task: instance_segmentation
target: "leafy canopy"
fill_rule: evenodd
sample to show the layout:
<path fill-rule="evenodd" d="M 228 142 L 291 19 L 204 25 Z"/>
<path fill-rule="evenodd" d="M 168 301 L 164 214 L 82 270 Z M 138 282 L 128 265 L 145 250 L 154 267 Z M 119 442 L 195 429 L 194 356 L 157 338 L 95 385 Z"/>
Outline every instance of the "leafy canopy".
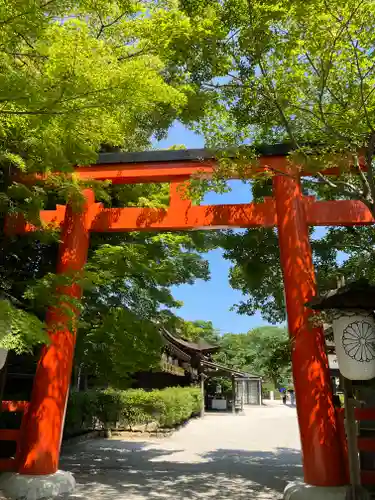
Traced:
<path fill-rule="evenodd" d="M 243 299 L 233 307 L 238 313 L 252 315 L 260 311 L 265 320 L 273 324 L 281 323 L 286 320 L 285 311 L 283 279 L 279 251 L 277 231 L 273 228 L 253 228 L 240 233 L 232 231 L 228 231 L 222 234 L 220 243 L 224 249 L 224 257 L 232 262 L 229 278 L 232 288 L 242 291 Z M 349 242 L 354 240 L 365 231 L 370 234 L 369 228 L 356 230 L 337 228 L 329 231 L 327 236 L 316 238 L 311 230 L 311 242 L 313 254 L 313 260 L 317 275 L 319 288 L 323 291 L 336 286 L 337 275 L 343 274 L 352 279 L 359 276 L 363 276 L 371 267 L 371 263 L 360 256 L 360 251 L 356 250 L 347 272 L 338 263 L 338 258 L 342 256 L 342 251 L 351 253 Z M 358 244 L 364 249 L 367 244 L 367 238 Z M 340 242 L 348 242 L 344 245 Z M 363 266 L 366 260 L 365 269 Z M 349 233 L 352 237 L 348 238 Z M 358 264 L 362 261 L 362 265 Z"/>
<path fill-rule="evenodd" d="M 48 181 L 26 185 L 20 176 L 15 180 L 13 173 L 71 173 L 73 165 L 94 163 L 100 150 L 120 149 L 129 151 L 149 149 L 153 137 L 162 137 L 176 117 L 187 122 L 200 116 L 203 110 L 203 99 L 199 88 L 189 76 L 189 70 L 183 62 L 189 53 L 193 60 L 198 52 L 190 49 L 210 37 L 214 26 L 212 16 L 192 20 L 180 9 L 177 1 L 90 0 L 0 1 L 0 214 L 4 216 L 15 211 L 22 211 L 28 220 L 39 226 L 39 210 L 54 208 L 56 204 L 78 199 L 82 187 L 73 176 L 49 174 Z M 122 328 L 128 325 L 127 340 L 137 338 L 142 353 L 141 331 L 145 342 L 151 342 L 150 351 L 154 352 L 155 341 L 149 338 L 151 326 L 145 327 L 144 317 L 157 321 L 164 307 L 177 306 L 169 290 L 170 285 L 194 281 L 195 277 L 207 279 L 207 265 L 195 252 L 210 245 L 210 239 L 199 235 L 92 235 L 89 262 L 83 280 L 85 291 L 82 320 L 89 344 L 78 349 L 82 358 L 89 359 L 93 338 L 103 343 L 103 332 L 112 324 L 115 347 L 130 345 L 118 340 Z M 53 303 L 57 279 L 54 275 L 59 235 L 42 229 L 41 233 L 13 238 L 3 235 L 4 219 L 0 218 L 0 252 L 5 256 L 0 265 L 1 290 L 11 301 L 1 303 L 4 318 L 12 316 L 12 323 L 2 321 L 0 337 L 22 331 L 26 339 L 44 341 L 43 324 L 36 318 L 43 318 L 47 306 Z M 125 186 L 119 187 L 94 185 L 98 199 L 111 206 L 164 206 L 168 201 L 167 186 Z M 35 315 L 20 328 L 15 318 L 22 313 Z M 30 324 L 34 333 L 27 338 L 27 328 Z M 118 366 L 116 373 L 122 372 L 123 366 Z M 19 339 L 11 344 L 16 348 Z"/>
<path fill-rule="evenodd" d="M 149 147 L 151 136 L 161 137 L 177 117 L 188 120 L 199 115 L 202 111 L 199 89 L 186 77 L 187 67 L 177 63 L 176 55 L 180 52 L 188 53 L 188 48 L 208 35 L 212 27 L 211 19 L 207 18 L 194 22 L 179 9 L 178 2 L 171 0 L 153 2 L 126 0 L 96 1 L 86 0 L 38 1 L 0 2 L 0 17 L 1 21 L 0 50 L 2 63 L 0 69 L 0 157 L 4 187 L 0 196 L 3 210 L 20 209 L 37 223 L 39 210 L 47 203 L 47 191 L 54 187 L 65 200 L 79 191 L 77 183 L 62 176 L 50 178 L 50 183 L 30 186 L 14 182 L 9 178 L 9 169 L 20 169 L 25 172 L 71 171 L 72 165 L 94 163 L 99 150 L 105 145 L 135 151 Z"/>
<path fill-rule="evenodd" d="M 205 116 L 198 127 L 213 148 L 234 149 L 245 163 L 254 158 L 253 144 L 288 141 L 294 149 L 293 159 L 301 165 L 307 164 L 315 176 L 303 180 L 304 192 L 322 199 L 336 199 L 349 198 L 362 200 L 375 215 L 374 151 L 375 145 L 375 65 L 374 61 L 375 4 L 374 0 L 309 0 L 305 2 L 294 0 L 280 0 L 276 2 L 233 0 L 198 2 L 187 0 L 183 2 L 187 12 L 197 15 L 203 11 L 215 11 L 219 40 L 207 50 L 222 64 L 216 73 L 197 73 L 201 87 L 210 97 Z M 285 319 L 282 281 L 276 230 L 252 229 L 241 235 L 229 232 L 224 239 L 225 256 L 235 262 L 230 278 L 232 286 L 249 296 L 237 306 L 240 313 L 252 314 L 259 308 L 266 319 L 275 323 Z M 336 228 L 312 241 L 315 263 L 320 288 L 330 288 L 340 273 L 350 279 L 365 276 L 374 279 L 373 228 Z M 268 179 L 257 179 L 252 185 L 254 199 L 273 194 Z M 321 170 L 332 164 L 340 166 L 340 176 L 327 178 Z M 231 166 L 226 162 L 222 171 L 223 179 Z M 365 172 L 359 168 L 360 161 L 365 163 Z M 347 170 L 350 162 L 354 170 Z"/>
<path fill-rule="evenodd" d="M 170 289 L 173 285 L 186 284 L 193 284 L 195 279 L 209 279 L 208 263 L 197 252 L 210 248 L 210 236 L 197 233 L 165 233 L 161 234 L 143 233 L 132 233 L 127 235 L 114 235 L 118 242 L 104 243 L 94 248 L 87 264 L 87 272 L 90 277 L 90 287 L 84 295 L 84 308 L 82 312 L 76 352 L 76 365 L 83 364 L 88 372 L 96 376 L 99 382 L 109 382 L 118 387 L 125 387 L 129 382 L 129 376 L 136 371 L 148 370 L 159 365 L 162 345 L 160 334 L 160 325 L 172 330 L 178 326 L 185 325 L 183 321 L 170 312 L 170 308 L 177 308 L 182 305 L 174 299 Z"/>
<path fill-rule="evenodd" d="M 262 1 L 227 0 L 210 2 L 210 9 L 214 8 L 218 18 L 218 31 L 224 35 L 215 48 L 216 53 L 226 55 L 226 64 L 222 66 L 222 79 L 217 79 L 215 75 L 201 83 L 206 92 L 213 96 L 210 101 L 212 105 L 201 128 L 213 147 L 248 146 L 257 142 L 273 143 L 287 140 L 295 148 L 298 161 L 309 164 L 319 182 L 337 190 L 337 196 L 359 197 L 374 211 L 373 161 L 375 141 L 375 95 L 373 91 L 375 82 L 374 47 L 375 10 L 374 0 L 348 0 L 344 1 L 308 0 L 307 4 L 292 0 L 281 0 L 271 5 Z M 343 166 L 342 178 L 332 181 L 319 172 L 331 162 Z M 363 173 L 359 167 L 361 149 L 364 153 L 367 173 Z M 349 156 L 356 168 L 352 176 L 347 170 Z M 313 149 L 308 143 L 319 145 Z"/>
<path fill-rule="evenodd" d="M 197 343 L 200 340 L 205 340 L 206 342 L 215 346 L 220 344 L 220 334 L 211 321 L 206 321 L 200 320 L 192 321 L 182 320 L 179 318 L 177 318 L 177 322 L 171 324 L 171 328 L 177 331 L 183 338 Z"/>

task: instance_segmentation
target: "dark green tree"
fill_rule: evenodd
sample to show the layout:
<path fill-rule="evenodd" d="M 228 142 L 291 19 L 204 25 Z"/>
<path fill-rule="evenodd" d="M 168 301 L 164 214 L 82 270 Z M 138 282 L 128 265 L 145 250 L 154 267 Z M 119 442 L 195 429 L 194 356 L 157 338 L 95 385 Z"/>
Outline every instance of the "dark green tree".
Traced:
<path fill-rule="evenodd" d="M 286 319 L 284 297 L 284 289 L 277 234 L 277 229 L 261 228 L 253 228 L 241 233 L 230 231 L 223 234 L 221 238 L 221 244 L 224 249 L 224 257 L 232 262 L 229 279 L 232 287 L 241 291 L 244 297 L 242 301 L 234 306 L 238 313 L 252 315 L 259 311 L 266 320 L 272 324 L 282 323 Z M 326 236 L 315 239 L 311 230 L 311 240 L 314 265 L 317 273 L 318 285 L 321 291 L 336 287 L 337 276 L 343 275 L 350 279 L 366 275 L 371 279 L 371 260 L 363 258 L 362 250 L 366 249 L 366 255 L 371 254 L 368 238 L 372 230 L 368 228 L 353 229 L 349 228 L 337 228 L 329 230 Z M 343 264 L 339 264 L 338 258 L 343 256 L 338 252 L 344 252 L 349 256 L 349 260 Z"/>
<path fill-rule="evenodd" d="M 254 328 L 245 334 L 234 334 L 228 333 L 223 335 L 220 340 L 220 352 L 214 356 L 217 361 L 235 369 L 246 371 L 253 374 L 262 376 L 265 380 L 270 382 L 277 386 L 286 379 L 290 378 L 291 374 L 290 359 L 290 344 L 286 329 L 278 327 L 266 327 Z"/>
<path fill-rule="evenodd" d="M 191 341 L 196 342 L 200 340 L 204 340 L 214 346 L 219 344 L 220 340 L 220 332 L 216 329 L 211 321 L 195 320 L 197 321 L 189 321 L 183 320 L 179 322 L 179 319 L 175 327 L 179 334 L 184 338 Z"/>

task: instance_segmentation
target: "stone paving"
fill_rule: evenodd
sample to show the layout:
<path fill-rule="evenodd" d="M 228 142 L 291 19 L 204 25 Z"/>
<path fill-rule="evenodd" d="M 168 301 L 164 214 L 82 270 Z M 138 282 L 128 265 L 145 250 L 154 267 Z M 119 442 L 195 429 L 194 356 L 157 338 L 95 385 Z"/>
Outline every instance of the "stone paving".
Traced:
<path fill-rule="evenodd" d="M 60 467 L 74 473 L 77 481 L 77 488 L 73 498 L 80 500 L 189 500 L 193 499 L 238 500 L 268 500 L 281 499 L 286 482 L 301 478 L 302 474 L 299 439 L 295 409 L 278 403 L 270 403 L 266 406 L 249 408 L 242 415 L 220 414 L 208 414 L 202 419 L 193 420 L 170 437 L 147 440 L 126 440 L 119 438 L 94 440 L 65 448 Z"/>

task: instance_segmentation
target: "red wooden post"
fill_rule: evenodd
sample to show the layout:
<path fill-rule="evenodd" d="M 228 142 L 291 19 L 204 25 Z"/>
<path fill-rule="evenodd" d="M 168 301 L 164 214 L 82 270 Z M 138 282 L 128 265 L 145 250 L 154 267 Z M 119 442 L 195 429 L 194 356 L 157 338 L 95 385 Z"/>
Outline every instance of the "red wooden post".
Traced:
<path fill-rule="evenodd" d="M 274 189 L 276 201 L 277 219 L 281 263 L 283 272 L 289 330 L 292 341 L 292 364 L 298 416 L 303 456 L 305 483 L 317 486 L 337 486 L 345 484 L 345 474 L 338 427 L 333 402 L 324 336 L 322 328 L 312 328 L 309 319 L 312 312 L 303 305 L 316 294 L 316 285 L 304 205 L 300 182 L 297 175 L 278 175 L 274 176 Z"/>
<path fill-rule="evenodd" d="M 21 458 L 18 472 L 22 474 L 39 475 L 51 474 L 56 472 L 58 468 L 59 458 L 66 406 L 70 382 L 75 342 L 75 331 L 70 331 L 72 323 L 78 313 L 68 304 L 61 304 L 47 312 L 46 322 L 48 327 L 51 344 L 43 349 L 34 380 L 33 390 L 21 448 Z M 57 273 L 78 272 L 82 270 L 86 262 L 89 244 L 90 208 L 94 202 L 94 194 L 90 189 L 84 192 L 86 200 L 82 210 L 76 211 L 68 204 L 62 229 L 57 268 Z M 77 284 L 61 288 L 61 294 L 79 299 L 81 295 L 81 287 Z M 71 309 L 71 314 L 67 314 L 67 307 Z"/>

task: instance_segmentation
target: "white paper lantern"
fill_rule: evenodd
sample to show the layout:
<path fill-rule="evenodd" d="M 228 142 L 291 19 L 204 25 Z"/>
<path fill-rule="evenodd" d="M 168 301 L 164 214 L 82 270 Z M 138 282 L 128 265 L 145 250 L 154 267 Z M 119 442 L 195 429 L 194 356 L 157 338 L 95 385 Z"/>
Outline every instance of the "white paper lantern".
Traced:
<path fill-rule="evenodd" d="M 367 380 L 375 378 L 375 321 L 373 313 L 367 310 L 336 310 L 332 324 L 339 370 L 348 380 Z"/>
<path fill-rule="evenodd" d="M 0 370 L 4 367 L 6 360 L 8 352 L 8 350 L 3 348 L 0 348 Z"/>

